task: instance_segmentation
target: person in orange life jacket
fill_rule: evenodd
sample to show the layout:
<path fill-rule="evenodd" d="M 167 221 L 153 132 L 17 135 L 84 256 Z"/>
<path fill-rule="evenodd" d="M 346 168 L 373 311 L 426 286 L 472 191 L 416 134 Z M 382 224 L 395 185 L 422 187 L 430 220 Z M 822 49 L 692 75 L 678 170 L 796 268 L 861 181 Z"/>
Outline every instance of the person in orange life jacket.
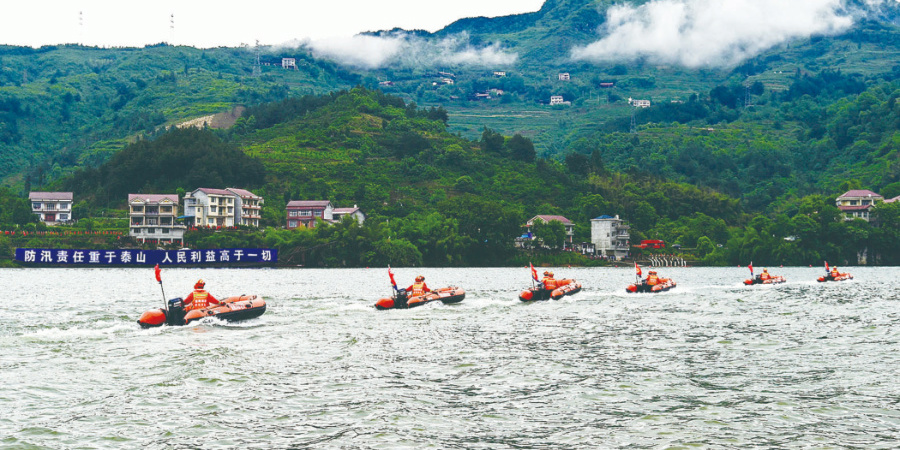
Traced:
<path fill-rule="evenodd" d="M 546 271 L 543 273 L 544 277 L 541 281 L 544 289 L 551 291 L 557 289 L 557 280 L 555 280 L 553 272 Z"/>
<path fill-rule="evenodd" d="M 415 283 L 409 286 L 406 290 L 409 297 L 416 296 L 421 296 L 430 291 L 425 282 L 424 283 L 425 277 L 420 275 L 415 278 Z"/>
<path fill-rule="evenodd" d="M 205 285 L 205 281 L 201 279 L 197 281 L 194 287 L 194 291 L 192 292 L 183 301 L 185 311 L 188 311 L 205 308 L 211 303 L 217 305 L 222 303 L 204 289 Z"/>
<path fill-rule="evenodd" d="M 771 275 L 768 273 L 766 268 L 765 267 L 763 271 L 759 276 L 759 278 L 761 281 L 765 281 L 771 279 Z"/>
<path fill-rule="evenodd" d="M 839 277 L 841 275 L 837 267 L 832 267 L 831 270 L 830 275 L 835 278 Z"/>
<path fill-rule="evenodd" d="M 650 286 L 654 286 L 660 283 L 661 279 L 658 276 L 656 271 L 649 271 L 648 277 L 644 280 L 645 284 L 649 285 Z"/>

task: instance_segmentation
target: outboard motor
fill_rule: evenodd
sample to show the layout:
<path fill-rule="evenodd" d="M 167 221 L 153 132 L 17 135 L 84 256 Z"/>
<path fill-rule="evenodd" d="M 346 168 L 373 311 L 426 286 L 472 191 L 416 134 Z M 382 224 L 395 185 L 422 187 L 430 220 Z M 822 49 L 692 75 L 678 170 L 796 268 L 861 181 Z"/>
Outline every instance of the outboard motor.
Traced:
<path fill-rule="evenodd" d="M 184 325 L 184 320 L 185 312 L 182 298 L 176 298 L 168 300 L 168 308 L 167 313 L 166 320 L 169 325 Z"/>
<path fill-rule="evenodd" d="M 407 308 L 408 296 L 406 289 L 398 289 L 395 300 L 395 308 Z"/>

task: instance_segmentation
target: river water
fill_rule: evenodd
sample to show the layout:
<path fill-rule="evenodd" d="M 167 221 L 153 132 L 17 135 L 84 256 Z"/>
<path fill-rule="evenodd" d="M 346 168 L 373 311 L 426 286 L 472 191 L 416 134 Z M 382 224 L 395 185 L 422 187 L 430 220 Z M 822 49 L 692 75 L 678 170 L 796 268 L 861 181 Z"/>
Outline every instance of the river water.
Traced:
<path fill-rule="evenodd" d="M 746 268 L 660 268 L 660 275 L 673 277 L 680 286 L 663 294 L 626 294 L 623 289 L 634 277 L 633 268 L 555 268 L 558 277 L 574 277 L 586 286 L 582 292 L 562 300 L 525 304 L 516 299 L 520 289 L 530 284 L 528 269 L 395 269 L 399 283 L 408 284 L 421 272 L 431 288 L 455 284 L 468 289 L 466 300 L 456 305 L 431 304 L 411 310 L 375 311 L 372 303 L 391 292 L 386 269 L 163 269 L 166 297 L 185 296 L 199 276 L 216 297 L 257 293 L 268 300 L 269 310 L 260 318 L 232 324 L 211 320 L 192 326 L 141 330 L 135 321 L 143 311 L 163 305 L 163 297 L 150 269 L 0 269 L 8 297 L 0 309 L 0 448 L 622 448 L 896 448 L 900 439 L 900 294 L 895 285 L 900 268 L 851 268 L 855 281 L 817 284 L 822 268 L 772 268 L 789 281 L 777 286 L 745 287 Z"/>

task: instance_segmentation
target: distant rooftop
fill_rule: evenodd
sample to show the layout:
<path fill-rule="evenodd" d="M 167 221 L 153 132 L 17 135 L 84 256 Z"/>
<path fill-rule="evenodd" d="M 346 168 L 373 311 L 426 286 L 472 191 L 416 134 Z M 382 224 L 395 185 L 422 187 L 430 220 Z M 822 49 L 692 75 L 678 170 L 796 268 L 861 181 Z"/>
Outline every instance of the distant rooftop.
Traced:
<path fill-rule="evenodd" d="M 551 221 L 555 220 L 567 225 L 574 224 L 570 220 L 563 216 L 557 215 L 538 215 L 531 219 L 532 221 L 539 218 L 543 221 L 548 223 Z"/>
<path fill-rule="evenodd" d="M 327 200 L 315 201 L 308 201 L 298 200 L 296 201 L 290 201 L 287 205 L 287 207 L 323 207 L 321 208 L 327 207 L 331 202 Z"/>
<path fill-rule="evenodd" d="M 168 200 L 174 203 L 178 203 L 178 194 L 128 194 L 128 202 L 131 203 L 132 201 L 139 200 L 152 203 L 160 202 L 164 200 Z"/>
<path fill-rule="evenodd" d="M 882 196 L 870 190 L 850 190 L 843 194 L 837 198 L 856 197 L 877 197 L 881 198 Z"/>
<path fill-rule="evenodd" d="M 44 192 L 36 191 L 29 193 L 29 200 L 73 200 L 73 192 Z"/>

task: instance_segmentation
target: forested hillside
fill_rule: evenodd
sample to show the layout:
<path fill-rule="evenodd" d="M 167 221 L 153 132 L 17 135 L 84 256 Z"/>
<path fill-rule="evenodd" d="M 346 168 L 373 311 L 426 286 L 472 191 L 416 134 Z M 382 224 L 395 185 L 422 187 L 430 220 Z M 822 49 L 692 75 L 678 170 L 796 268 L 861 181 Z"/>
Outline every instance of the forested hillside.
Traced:
<path fill-rule="evenodd" d="M 653 22 L 650 8 L 671 7 L 666 1 L 619 4 L 604 0 L 550 0 L 537 12 L 507 17 L 463 19 L 435 33 L 395 30 L 368 34 L 363 38 L 385 40 L 397 53 L 363 61 L 307 43 L 292 47 L 198 49 L 158 45 L 137 49 L 101 49 L 68 45 L 39 48 L 0 47 L 0 174 L 10 188 L 3 197 L 23 197 L 28 188 L 76 190 L 86 214 L 120 205 L 129 191 L 181 191 L 221 184 L 251 188 L 265 197 L 264 220 L 268 226 L 283 226 L 283 206 L 290 199 L 327 198 L 341 206 L 358 205 L 371 216 L 371 225 L 335 238 L 326 229 L 273 235 L 290 248 L 342 248 L 340 256 L 303 254 L 321 264 L 364 265 L 400 255 L 410 264 L 496 264 L 512 261 L 511 240 L 534 214 L 563 214 L 577 223 L 576 240 L 588 240 L 588 220 L 602 214 L 620 214 L 633 225 L 633 239 L 654 236 L 693 250 L 691 256 L 712 264 L 746 263 L 746 259 L 808 265 L 821 258 L 852 262 L 861 248 L 870 248 L 875 260 L 900 262 L 891 228 L 838 220 L 833 198 L 848 188 L 868 188 L 886 194 L 900 191 L 900 109 L 900 35 L 896 3 L 848 1 L 822 15 L 833 27 L 794 31 L 783 39 L 750 51 L 759 36 L 735 38 L 700 62 L 682 47 L 672 59 L 620 39 L 624 30 Z M 244 106 L 243 116 L 228 130 L 174 130 L 174 124 Z M 18 224 L 16 209 L 14 198 L 0 208 L 0 218 Z M 883 224 L 895 223 L 891 205 L 878 212 Z M 297 68 L 281 68 L 282 57 L 296 58 Z M 637 109 L 630 99 L 648 100 L 651 106 Z M 558 96 L 567 103 L 549 106 L 550 96 Z M 201 239 L 209 245 L 219 238 L 212 234 Z"/>
<path fill-rule="evenodd" d="M 281 70 L 281 54 L 267 52 L 265 61 L 278 66 L 261 66 L 259 76 L 254 75 L 255 53 L 249 48 L 201 49 L 160 45 L 141 48 L 104 49 L 70 45 L 32 48 L 0 46 L 0 178 L 12 185 L 38 185 L 57 178 L 77 166 L 98 165 L 136 136 L 154 134 L 161 127 L 197 117 L 227 111 L 237 105 L 252 104 L 285 98 L 293 90 L 309 93 L 323 93 L 358 82 L 360 78 L 331 63 L 315 60 L 303 52 L 289 51 L 284 55 L 297 59 L 297 70 Z"/>

